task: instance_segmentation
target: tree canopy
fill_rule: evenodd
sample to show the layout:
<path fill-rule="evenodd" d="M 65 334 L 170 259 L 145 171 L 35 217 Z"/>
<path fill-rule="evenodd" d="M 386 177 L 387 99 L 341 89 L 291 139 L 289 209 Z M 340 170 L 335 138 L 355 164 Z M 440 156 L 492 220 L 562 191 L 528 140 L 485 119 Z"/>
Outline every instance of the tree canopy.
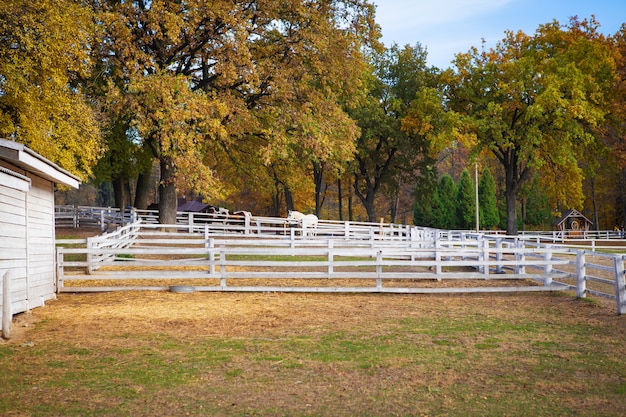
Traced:
<path fill-rule="evenodd" d="M 52 0 L 31 1 L 25 0 L 8 0 L 0 2 L 0 136 L 19 141 L 66 169 L 86 179 L 92 173 L 92 167 L 101 155 L 103 149 L 99 133 L 98 115 L 83 92 L 84 81 L 91 71 L 91 54 L 96 38 L 92 10 L 78 1 Z"/>
<path fill-rule="evenodd" d="M 498 224 L 498 207 L 509 234 L 515 234 L 519 224 L 548 224 L 547 218 L 570 208 L 592 210 L 595 223 L 623 224 L 626 214 L 626 123 L 626 26 L 613 36 L 603 36 L 594 18 L 542 24 L 533 34 L 509 31 L 495 47 L 458 54 L 453 67 L 443 71 L 427 65 L 426 49 L 420 44 L 382 48 L 373 5 L 366 0 L 205 1 L 125 0 L 8 0 L 0 3 L 0 136 L 19 141 L 86 180 L 112 184 L 117 205 L 145 208 L 156 184 L 163 223 L 174 222 L 177 196 L 187 193 L 215 202 L 247 203 L 245 208 L 279 215 L 288 209 L 320 212 L 336 185 L 340 217 L 346 188 L 349 216 L 353 218 L 352 196 L 359 202 L 358 217 L 373 221 L 390 215 L 393 222 L 401 207 L 414 207 L 415 221 L 443 228 L 473 227 L 473 207 L 459 208 L 459 190 L 468 191 L 462 171 L 477 161 L 494 175 L 483 174 L 479 188 L 482 228 Z M 506 208 L 494 199 L 503 195 Z M 518 207 L 522 208 L 523 222 L 518 221 Z"/>
<path fill-rule="evenodd" d="M 136 109 L 142 120 L 130 121 L 142 127 L 137 137 L 143 147 L 149 147 L 161 165 L 160 199 L 168 213 L 161 221 L 173 221 L 176 190 L 165 182 L 184 172 L 184 166 L 197 166 L 199 160 L 232 162 L 253 173 L 274 165 L 273 171 L 289 188 L 291 179 L 303 174 L 301 160 L 324 161 L 334 159 L 346 160 L 352 150 L 352 140 L 356 135 L 354 124 L 342 111 L 342 103 L 349 98 L 358 96 L 359 74 L 362 70 L 361 47 L 377 38 L 372 6 L 363 1 L 320 1 L 313 4 L 299 0 L 272 2 L 250 0 L 241 2 L 195 0 L 182 3 L 162 1 L 93 1 L 101 20 L 106 41 L 101 44 L 100 58 L 104 76 L 110 80 L 105 95 L 119 98 L 120 114 L 128 108 Z M 210 129 L 198 129 L 200 119 L 167 108 L 169 92 L 156 92 L 157 88 L 167 89 L 176 88 L 182 93 L 186 82 L 186 97 L 208 110 Z M 163 141 L 181 129 L 191 129 L 196 140 L 176 142 L 177 163 L 172 164 Z M 215 171 L 202 167 L 192 177 L 185 175 L 185 181 L 193 187 L 202 184 L 218 184 Z M 146 77 L 154 81 L 150 89 L 159 98 L 147 103 L 132 91 L 132 86 L 144 85 Z M 200 190 L 206 198 L 218 197 L 220 187 L 204 187 Z M 176 80 L 175 86 L 161 80 Z M 151 137 L 141 136 L 150 131 Z"/>
<path fill-rule="evenodd" d="M 593 20 L 578 21 L 574 19 L 566 27 L 554 22 L 540 26 L 534 36 L 509 31 L 496 48 L 480 52 L 476 49 L 457 56 L 455 80 L 450 89 L 450 102 L 454 109 L 465 116 L 464 127 L 476 136 L 475 150 L 488 149 L 504 168 L 507 210 L 507 233 L 517 234 L 517 195 L 521 185 L 532 177 L 532 173 L 540 171 L 558 202 L 565 207 L 582 204 L 582 176 L 577 161 L 586 145 L 596 140 L 594 129 L 602 124 L 609 109 L 611 91 L 615 83 L 613 54 L 606 39 L 597 32 L 597 23 Z"/>

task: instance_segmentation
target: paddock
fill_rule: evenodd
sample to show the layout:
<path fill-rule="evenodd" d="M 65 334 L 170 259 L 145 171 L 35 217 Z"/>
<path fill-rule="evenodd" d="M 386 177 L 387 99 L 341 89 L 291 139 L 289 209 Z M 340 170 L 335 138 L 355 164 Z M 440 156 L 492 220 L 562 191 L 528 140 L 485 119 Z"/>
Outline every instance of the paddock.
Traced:
<path fill-rule="evenodd" d="M 482 293 L 572 291 L 580 298 L 591 295 L 614 299 L 620 315 L 625 311 L 623 255 L 612 255 L 519 239 L 509 239 L 472 233 L 443 235 L 424 230 L 390 234 L 362 233 L 358 239 L 354 233 L 347 238 L 336 233 L 319 233 L 313 237 L 300 234 L 297 228 L 264 227 L 265 233 L 245 234 L 206 223 L 202 226 L 172 225 L 168 226 L 145 223 L 139 221 L 107 234 L 82 241 L 60 241 L 57 250 L 57 287 L 59 292 L 92 292 L 134 290 L 167 290 L 233 292 L 314 292 L 337 293 Z"/>

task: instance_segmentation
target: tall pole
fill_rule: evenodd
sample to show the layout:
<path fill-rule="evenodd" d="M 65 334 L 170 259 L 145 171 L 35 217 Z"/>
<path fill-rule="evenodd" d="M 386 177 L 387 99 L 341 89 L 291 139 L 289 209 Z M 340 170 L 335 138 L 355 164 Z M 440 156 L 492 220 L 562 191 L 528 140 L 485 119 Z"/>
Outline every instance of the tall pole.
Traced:
<path fill-rule="evenodd" d="M 475 166 L 475 212 L 476 226 L 476 230 L 478 233 L 480 229 L 479 216 L 479 203 L 478 182 L 478 164 L 476 161 Z"/>

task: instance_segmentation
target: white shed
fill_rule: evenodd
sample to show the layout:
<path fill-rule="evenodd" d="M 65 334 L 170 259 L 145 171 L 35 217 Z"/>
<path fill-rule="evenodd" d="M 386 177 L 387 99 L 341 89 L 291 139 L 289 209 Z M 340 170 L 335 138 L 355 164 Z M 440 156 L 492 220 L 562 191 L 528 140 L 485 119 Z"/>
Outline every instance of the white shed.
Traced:
<path fill-rule="evenodd" d="M 55 269 L 55 244 L 54 193 L 55 183 L 78 188 L 81 182 L 78 178 L 21 144 L 0 138 L 0 282 L 3 276 L 8 277 L 10 286 L 11 314 L 17 314 L 33 308 L 43 306 L 46 301 L 55 297 L 56 290 Z M 0 305 L 3 299 L 2 289 L 0 284 Z"/>

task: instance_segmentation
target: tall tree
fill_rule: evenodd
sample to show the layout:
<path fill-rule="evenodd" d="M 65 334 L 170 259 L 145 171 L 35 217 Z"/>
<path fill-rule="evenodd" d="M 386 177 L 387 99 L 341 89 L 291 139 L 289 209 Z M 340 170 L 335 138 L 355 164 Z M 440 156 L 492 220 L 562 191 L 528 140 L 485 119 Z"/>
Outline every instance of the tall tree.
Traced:
<path fill-rule="evenodd" d="M 369 221 L 376 221 L 376 198 L 384 188 L 395 194 L 399 183 L 414 183 L 416 171 L 433 164 L 428 153 L 429 144 L 424 135 L 412 129 L 403 130 L 402 121 L 408 114 L 410 106 L 422 89 L 435 85 L 437 70 L 426 66 L 426 50 L 418 44 L 414 47 L 407 45 L 402 49 L 395 45 L 381 53 L 374 52 L 371 57 L 371 72 L 365 77 L 368 96 L 358 107 L 351 111 L 361 130 L 357 143 L 354 168 L 354 189 L 356 195 L 366 209 Z M 405 181 L 399 180 L 404 175 Z"/>
<path fill-rule="evenodd" d="M 488 230 L 497 226 L 500 222 L 499 214 L 497 206 L 496 187 L 494 179 L 489 168 L 486 168 L 482 171 L 478 188 L 480 213 L 480 227 Z"/>
<path fill-rule="evenodd" d="M 436 217 L 436 227 L 450 230 L 459 227 L 459 223 L 457 213 L 457 186 L 452 178 L 448 173 L 441 176 L 438 185 L 438 194 L 441 206 L 441 209 L 439 213 Z"/>
<path fill-rule="evenodd" d="M 538 175 L 534 175 L 533 179 L 521 190 L 523 206 L 523 221 L 524 225 L 530 225 L 540 230 L 544 230 L 551 225 L 553 218 L 548 199 L 544 189 L 541 186 L 539 180 Z"/>
<path fill-rule="evenodd" d="M 88 177 L 103 148 L 100 141 L 98 117 L 82 90 L 84 80 L 89 74 L 91 59 L 91 49 L 95 42 L 92 10 L 80 1 L 52 0 L 31 1 L 25 0 L 8 0 L 0 2 L 0 136 L 17 140 L 66 169 L 84 178 Z"/>
<path fill-rule="evenodd" d="M 614 60 L 610 46 L 604 37 L 598 33 L 598 25 L 593 19 L 580 22 L 573 18 L 568 26 L 562 26 L 556 21 L 540 26 L 533 37 L 520 32 L 508 32 L 496 48 L 481 52 L 474 48 L 468 53 L 456 57 L 456 81 L 450 90 L 450 102 L 456 110 L 466 116 L 466 127 L 476 137 L 475 152 L 486 149 L 498 159 L 505 172 L 507 225 L 507 234 L 516 234 L 518 228 L 516 203 L 520 186 L 532 177 L 532 173 L 541 170 L 543 178 L 558 186 L 551 189 L 561 205 L 578 206 L 582 203 L 581 183 L 582 177 L 577 161 L 586 145 L 597 139 L 592 129 L 601 124 L 608 111 L 608 100 L 614 81 Z M 556 175 L 560 175 L 563 182 L 554 181 Z"/>
<path fill-rule="evenodd" d="M 148 87 L 141 80 L 147 76 L 158 86 L 165 80 L 187 83 L 190 93 L 213 109 L 208 115 L 214 124 L 219 120 L 225 130 L 224 134 L 214 134 L 220 130 L 213 125 L 204 138 L 186 142 L 190 147 L 176 147 L 177 155 L 204 160 L 212 169 L 199 168 L 195 176 L 186 177 L 186 184 L 218 184 L 221 171 L 245 170 L 252 176 L 267 172 L 263 167 L 281 164 L 286 166 L 278 171 L 295 173 L 279 180 L 288 185 L 292 178 L 301 176 L 303 160 L 322 159 L 335 149 L 346 149 L 350 154 L 350 140 L 356 132 L 341 109 L 338 96 L 358 91 L 357 76 L 361 70 L 361 46 L 378 36 L 373 20 L 373 7 L 364 1 L 338 1 L 324 0 L 311 4 L 302 0 L 267 2 L 252 0 L 242 2 L 193 0 L 189 2 L 92 0 L 105 30 L 105 40 L 101 45 L 102 74 L 112 81 L 106 99 L 114 98 L 122 110 L 148 104 L 133 86 Z M 192 117 L 193 124 L 180 112 L 158 107 L 166 104 L 155 100 L 150 105 L 152 116 L 144 109 L 142 119 L 131 122 L 163 140 L 168 140 L 165 134 L 154 133 L 165 126 L 163 132 L 174 132 L 173 128 L 194 130 L 196 135 L 203 135 L 195 129 L 199 119 Z M 152 150 L 161 167 L 161 221 L 173 220 L 176 188 L 163 186 L 181 170 L 150 139 L 139 135 L 141 146 Z M 352 129 L 345 146 L 340 142 L 344 139 L 329 133 L 333 123 L 348 127 L 337 131 L 344 133 Z M 205 188 L 205 198 L 219 197 L 220 187 Z M 275 180 L 270 175 L 265 182 L 270 185 Z M 347 154 L 336 152 L 342 159 Z"/>
<path fill-rule="evenodd" d="M 457 227 L 461 229 L 473 229 L 475 226 L 475 193 L 474 184 L 466 168 L 462 173 L 457 185 L 456 204 L 456 211 Z"/>

